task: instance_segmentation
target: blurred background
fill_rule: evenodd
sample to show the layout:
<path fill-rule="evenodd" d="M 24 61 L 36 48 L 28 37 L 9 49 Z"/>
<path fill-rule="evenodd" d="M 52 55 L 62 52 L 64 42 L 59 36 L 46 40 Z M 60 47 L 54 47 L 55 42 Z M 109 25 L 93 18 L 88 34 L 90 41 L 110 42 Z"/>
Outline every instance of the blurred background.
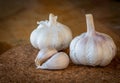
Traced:
<path fill-rule="evenodd" d="M 48 19 L 49 12 L 50 13 L 52 13 L 58 16 L 58 21 L 70 27 L 73 33 L 73 37 L 74 36 L 81 34 L 81 33 L 86 31 L 86 27 L 85 16 L 86 13 L 92 13 L 94 17 L 95 25 L 97 30 L 108 34 L 113 37 L 114 41 L 115 39 L 117 43 L 117 45 L 120 45 L 119 40 L 120 42 L 120 0 L 0 0 L 0 54 L 4 53 L 5 51 L 9 50 L 9 49 L 19 45 L 31 43 L 29 41 L 30 33 L 38 26 L 36 22 L 39 21 Z"/>

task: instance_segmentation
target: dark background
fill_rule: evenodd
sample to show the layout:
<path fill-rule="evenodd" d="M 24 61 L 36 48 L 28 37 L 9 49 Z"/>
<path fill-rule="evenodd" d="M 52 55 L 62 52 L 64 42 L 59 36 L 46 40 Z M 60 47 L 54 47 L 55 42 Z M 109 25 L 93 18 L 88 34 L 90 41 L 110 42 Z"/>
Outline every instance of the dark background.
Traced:
<path fill-rule="evenodd" d="M 88 13 L 92 13 L 94 17 L 95 25 L 97 30 L 104 32 L 112 36 L 114 38 L 112 39 L 120 40 L 120 0 L 0 0 L 0 54 L 1 54 L 9 49 L 14 47 L 15 46 L 16 46 L 29 43 L 29 38 L 31 31 L 37 27 L 36 21 L 44 20 L 48 19 L 49 12 L 50 13 L 52 13 L 58 16 L 58 21 L 70 27 L 73 33 L 73 36 L 79 35 L 81 33 L 86 31 L 85 14 Z M 119 43 L 116 44 L 119 45 Z"/>

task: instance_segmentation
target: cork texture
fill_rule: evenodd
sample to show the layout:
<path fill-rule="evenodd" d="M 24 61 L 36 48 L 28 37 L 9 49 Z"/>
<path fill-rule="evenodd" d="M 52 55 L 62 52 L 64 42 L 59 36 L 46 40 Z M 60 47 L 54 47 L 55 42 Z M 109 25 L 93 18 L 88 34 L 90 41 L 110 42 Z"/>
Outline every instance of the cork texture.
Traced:
<path fill-rule="evenodd" d="M 70 62 L 69 66 L 65 69 L 61 70 L 46 70 L 36 69 L 36 67 L 34 61 L 35 58 L 38 52 L 38 50 L 33 48 L 30 44 L 26 44 L 28 45 L 19 46 L 12 49 L 1 55 L 0 56 L 0 83 L 89 83 L 119 83 L 120 81 L 120 58 L 119 58 L 116 56 L 113 60 L 108 66 L 104 67 L 92 67 L 88 66 L 76 65 L 71 62 Z M 63 51 L 68 53 L 68 48 L 67 50 L 63 50 Z"/>

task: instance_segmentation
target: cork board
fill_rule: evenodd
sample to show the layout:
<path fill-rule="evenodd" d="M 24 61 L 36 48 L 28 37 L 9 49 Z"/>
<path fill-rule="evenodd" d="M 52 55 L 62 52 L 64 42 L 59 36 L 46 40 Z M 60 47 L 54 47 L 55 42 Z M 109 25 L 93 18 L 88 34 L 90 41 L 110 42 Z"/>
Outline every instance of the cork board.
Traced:
<path fill-rule="evenodd" d="M 68 68 L 61 70 L 46 70 L 36 69 L 36 67 L 34 61 L 35 58 L 38 52 L 38 50 L 33 48 L 30 44 L 26 44 L 28 45 L 19 46 L 12 49 L 1 55 L 0 56 L 0 82 L 3 83 L 45 83 L 62 83 L 60 82 L 69 83 L 85 83 L 89 81 L 91 83 L 116 83 L 120 82 L 120 58 L 117 57 L 119 56 L 116 56 L 112 62 L 108 66 L 104 67 L 92 67 L 88 66 L 76 65 L 71 62 L 70 63 L 68 67 Z M 68 53 L 68 50 L 63 50 L 63 51 Z"/>

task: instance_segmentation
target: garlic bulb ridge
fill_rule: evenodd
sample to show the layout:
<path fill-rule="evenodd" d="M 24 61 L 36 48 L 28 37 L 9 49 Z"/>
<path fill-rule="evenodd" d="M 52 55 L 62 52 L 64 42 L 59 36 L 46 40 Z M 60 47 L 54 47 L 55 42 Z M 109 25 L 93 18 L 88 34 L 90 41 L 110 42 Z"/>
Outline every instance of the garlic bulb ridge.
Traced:
<path fill-rule="evenodd" d="M 30 41 L 32 45 L 36 48 L 40 49 L 49 47 L 54 48 L 58 50 L 60 50 L 64 49 L 68 47 L 72 39 L 72 33 L 70 29 L 66 26 L 58 22 L 57 21 L 57 16 L 55 16 L 52 14 L 50 14 L 49 17 L 49 22 L 48 20 L 44 21 L 37 22 L 37 24 L 39 24 L 37 28 L 34 30 L 33 31 L 30 36 Z"/>
<path fill-rule="evenodd" d="M 86 33 L 82 33 L 82 34 L 78 36 L 73 39 L 70 45 L 70 57 L 73 63 L 78 64 L 88 65 L 95 66 L 99 65 L 100 66 L 105 66 L 109 64 L 114 57 L 116 53 L 116 46 L 114 42 L 111 37 L 106 34 L 95 31 L 94 25 L 93 18 L 92 14 L 86 14 L 87 27 L 87 31 Z"/>

